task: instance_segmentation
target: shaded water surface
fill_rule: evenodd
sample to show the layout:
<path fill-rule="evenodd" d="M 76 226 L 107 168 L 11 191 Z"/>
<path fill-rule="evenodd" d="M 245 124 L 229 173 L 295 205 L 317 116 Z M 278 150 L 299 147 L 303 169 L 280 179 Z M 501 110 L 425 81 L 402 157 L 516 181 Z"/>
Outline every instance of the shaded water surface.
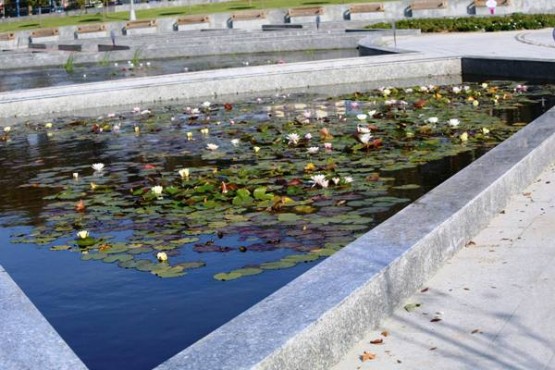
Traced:
<path fill-rule="evenodd" d="M 142 59 L 134 62 L 138 65 L 132 65 L 132 61 L 120 62 L 110 61 L 108 53 L 105 60 L 97 64 L 75 65 L 70 72 L 64 66 L 39 68 L 0 70 L 0 91 L 8 91 L 94 82 L 145 76 L 152 76 L 217 69 L 310 61 L 354 57 L 358 57 L 358 51 L 354 49 L 295 51 L 286 52 L 239 54 L 232 54 L 178 58 L 158 59 Z"/>

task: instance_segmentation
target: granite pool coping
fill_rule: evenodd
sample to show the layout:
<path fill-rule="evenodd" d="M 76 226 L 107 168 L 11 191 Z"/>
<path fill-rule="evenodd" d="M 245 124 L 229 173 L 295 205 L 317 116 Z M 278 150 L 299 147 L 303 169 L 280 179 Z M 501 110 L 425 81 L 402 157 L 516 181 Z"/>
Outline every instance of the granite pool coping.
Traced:
<path fill-rule="evenodd" d="M 40 369 L 73 370 L 88 369 L 39 311 L 0 264 L 0 368 L 7 370 Z"/>

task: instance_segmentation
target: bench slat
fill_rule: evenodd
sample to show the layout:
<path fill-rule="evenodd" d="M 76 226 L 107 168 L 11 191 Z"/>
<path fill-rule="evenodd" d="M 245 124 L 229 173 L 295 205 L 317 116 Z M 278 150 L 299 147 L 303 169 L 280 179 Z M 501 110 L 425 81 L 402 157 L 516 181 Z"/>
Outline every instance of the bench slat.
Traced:
<path fill-rule="evenodd" d="M 44 37 L 55 36 L 59 35 L 59 31 L 58 28 L 48 28 L 46 29 L 38 29 L 31 32 L 31 36 L 35 38 L 40 37 Z"/>
<path fill-rule="evenodd" d="M 384 12 L 384 7 L 382 3 L 361 3 L 359 4 L 352 4 L 349 9 L 350 14 L 351 13 L 361 13 L 380 12 Z"/>
<path fill-rule="evenodd" d="M 447 0 L 416 0 L 412 2 L 411 2 L 410 6 L 411 10 L 417 10 L 438 9 L 443 9 L 447 7 Z"/>
<path fill-rule="evenodd" d="M 266 14 L 262 11 L 245 11 L 243 12 L 233 13 L 231 17 L 234 20 L 243 20 L 241 21 L 249 20 L 253 20 L 262 19 L 266 18 Z"/>
<path fill-rule="evenodd" d="M 0 34 L 0 41 L 7 41 L 14 40 L 15 38 L 15 34 L 13 33 L 4 33 Z"/>
<path fill-rule="evenodd" d="M 143 28 L 155 27 L 157 25 L 157 21 L 155 20 L 140 20 L 136 21 L 131 21 L 126 23 L 126 29 L 130 29 Z"/>
<path fill-rule="evenodd" d="M 106 26 L 103 24 L 93 24 L 89 25 L 85 25 L 79 26 L 78 25 L 76 33 L 88 33 L 101 32 L 106 31 Z"/>
<path fill-rule="evenodd" d="M 192 24 L 209 23 L 209 17 L 204 15 L 189 15 L 191 16 L 186 16 L 178 18 L 176 21 L 176 25 L 188 25 Z"/>
<path fill-rule="evenodd" d="M 288 9 L 287 15 L 290 17 L 305 16 L 311 16 L 320 15 L 324 13 L 324 11 L 322 7 L 305 7 L 303 8 L 292 8 Z"/>

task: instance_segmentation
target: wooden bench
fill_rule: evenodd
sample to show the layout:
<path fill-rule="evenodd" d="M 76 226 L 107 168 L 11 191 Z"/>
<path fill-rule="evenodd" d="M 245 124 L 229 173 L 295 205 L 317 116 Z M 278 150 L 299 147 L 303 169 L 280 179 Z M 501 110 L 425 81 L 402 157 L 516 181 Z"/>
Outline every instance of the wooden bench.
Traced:
<path fill-rule="evenodd" d="M 128 29 L 134 29 L 145 28 L 156 27 L 157 25 L 157 21 L 155 20 L 137 20 L 135 21 L 131 21 L 127 22 L 125 28 Z"/>
<path fill-rule="evenodd" d="M 484 7 L 488 6 L 486 4 L 487 0 L 475 0 L 474 2 L 474 6 L 477 7 Z M 511 5 L 510 0 L 497 0 L 497 6 L 507 6 Z"/>
<path fill-rule="evenodd" d="M 106 31 L 106 26 L 103 24 L 89 24 L 91 25 L 86 25 L 78 26 L 76 32 L 80 34 L 83 33 L 89 33 L 102 32 Z"/>
<path fill-rule="evenodd" d="M 321 7 L 305 7 L 301 8 L 292 8 L 288 9 L 287 16 L 290 17 L 314 16 L 320 15 L 324 13 L 324 9 Z"/>
<path fill-rule="evenodd" d="M 31 32 L 31 37 L 34 38 L 45 37 L 58 36 L 59 32 L 58 28 L 47 28 L 45 29 L 38 29 Z"/>
<path fill-rule="evenodd" d="M 1 33 L 0 36 L 0 41 L 7 41 L 14 40 L 15 38 L 15 33 Z"/>
<path fill-rule="evenodd" d="M 205 15 L 190 15 L 188 16 L 184 16 L 177 19 L 175 23 L 176 26 L 184 26 L 188 25 L 195 24 L 209 23 L 209 17 Z"/>
<path fill-rule="evenodd" d="M 245 11 L 234 13 L 232 14 L 231 19 L 235 21 L 242 21 L 255 20 L 262 19 L 266 18 L 266 15 L 264 11 L 256 10 L 252 11 Z"/>
<path fill-rule="evenodd" d="M 349 13 L 353 14 L 358 13 L 365 13 L 380 12 L 384 12 L 384 7 L 382 3 L 361 3 L 359 4 L 352 4 L 349 8 Z"/>
<path fill-rule="evenodd" d="M 447 6 L 447 0 L 415 0 L 410 3 L 410 9 L 413 10 L 426 10 L 441 9 L 445 9 Z"/>

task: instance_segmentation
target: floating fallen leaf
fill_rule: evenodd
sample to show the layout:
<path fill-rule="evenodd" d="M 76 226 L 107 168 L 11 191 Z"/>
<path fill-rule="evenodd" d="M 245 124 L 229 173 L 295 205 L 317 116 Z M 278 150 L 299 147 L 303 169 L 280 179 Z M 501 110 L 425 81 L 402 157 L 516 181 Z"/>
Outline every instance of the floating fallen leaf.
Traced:
<path fill-rule="evenodd" d="M 479 329 L 476 329 L 472 330 L 471 334 L 475 334 L 479 332 Z"/>
<path fill-rule="evenodd" d="M 430 289 L 428 287 L 421 289 L 421 291 L 419 292 L 424 293 L 426 292 Z"/>
<path fill-rule="evenodd" d="M 377 339 L 375 339 L 371 341 L 370 340 L 370 344 L 383 344 L 383 338 L 379 338 Z"/>
<path fill-rule="evenodd" d="M 432 347 L 431 346 L 430 351 L 433 351 L 437 349 L 437 347 Z"/>
<path fill-rule="evenodd" d="M 376 358 L 376 355 L 373 353 L 366 351 L 360 356 L 360 360 L 364 362 L 370 360 L 372 360 Z"/>
<path fill-rule="evenodd" d="M 387 337 L 389 336 L 389 332 L 387 331 L 382 331 L 381 334 L 382 336 Z"/>
<path fill-rule="evenodd" d="M 467 247 L 475 246 L 476 244 L 475 242 L 471 240 L 472 241 L 470 241 L 466 244 L 466 248 Z"/>
<path fill-rule="evenodd" d="M 404 309 L 408 312 L 409 312 L 413 311 L 421 306 L 421 304 L 419 303 L 409 303 L 404 306 Z"/>
<path fill-rule="evenodd" d="M 78 212 L 84 212 L 85 210 L 85 205 L 83 201 L 84 200 L 80 200 L 75 206 L 75 210 Z"/>
<path fill-rule="evenodd" d="M 442 320 L 442 319 L 438 317 L 435 317 L 431 319 L 430 322 L 438 322 Z"/>

